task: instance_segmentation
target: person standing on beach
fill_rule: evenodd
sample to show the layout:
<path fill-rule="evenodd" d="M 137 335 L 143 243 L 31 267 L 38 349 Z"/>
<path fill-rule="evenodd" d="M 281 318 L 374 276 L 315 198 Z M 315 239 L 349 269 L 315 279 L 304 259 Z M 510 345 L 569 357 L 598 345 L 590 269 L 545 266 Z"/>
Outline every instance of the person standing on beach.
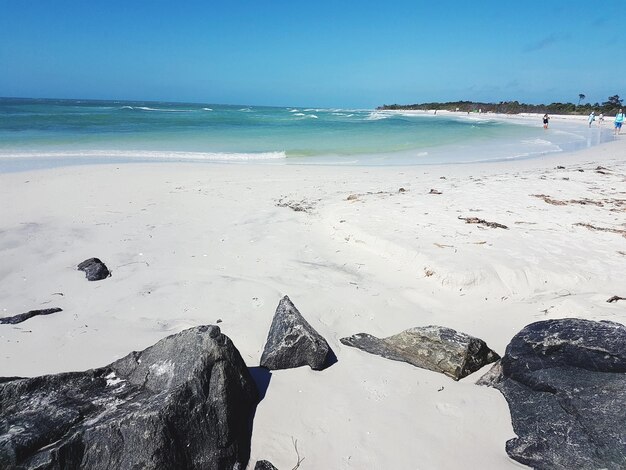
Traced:
<path fill-rule="evenodd" d="M 549 118 L 548 114 L 544 114 L 543 119 L 543 127 L 544 129 L 548 129 L 549 121 L 550 118 Z"/>
<path fill-rule="evenodd" d="M 619 112 L 616 114 L 615 118 L 614 127 L 615 127 L 614 132 L 615 136 L 620 134 L 622 125 L 624 121 L 624 114 L 622 109 L 619 109 Z"/>
<path fill-rule="evenodd" d="M 588 118 L 588 124 L 590 129 L 592 126 L 592 124 L 595 120 L 595 113 L 596 112 L 592 111 Z"/>
<path fill-rule="evenodd" d="M 603 121 L 604 121 L 604 117 L 603 113 L 600 113 L 599 117 L 598 118 L 598 127 L 602 127 Z"/>

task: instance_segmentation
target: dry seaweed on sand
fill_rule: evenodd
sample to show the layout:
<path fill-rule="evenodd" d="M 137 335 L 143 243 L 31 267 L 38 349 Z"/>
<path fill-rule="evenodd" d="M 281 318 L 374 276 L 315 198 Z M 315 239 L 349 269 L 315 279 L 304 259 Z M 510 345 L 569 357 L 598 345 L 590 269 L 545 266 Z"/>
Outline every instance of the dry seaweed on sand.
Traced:
<path fill-rule="evenodd" d="M 458 219 L 467 221 L 466 222 L 466 223 L 471 224 L 478 224 L 487 226 L 493 228 L 498 228 L 507 229 L 509 228 L 505 225 L 499 223 L 486 221 L 486 220 L 475 217 L 458 217 Z"/>
<path fill-rule="evenodd" d="M 614 233 L 622 235 L 624 237 L 626 237 L 626 230 L 602 227 L 598 227 L 587 223 L 576 223 L 573 225 L 577 226 L 581 226 L 587 228 L 591 230 L 598 231 Z"/>
<path fill-rule="evenodd" d="M 291 209 L 297 212 L 305 212 L 307 213 L 313 210 L 314 205 L 310 202 L 306 200 L 296 201 L 289 200 L 285 201 L 283 197 L 277 201 L 276 206 L 279 207 L 286 207 Z"/>

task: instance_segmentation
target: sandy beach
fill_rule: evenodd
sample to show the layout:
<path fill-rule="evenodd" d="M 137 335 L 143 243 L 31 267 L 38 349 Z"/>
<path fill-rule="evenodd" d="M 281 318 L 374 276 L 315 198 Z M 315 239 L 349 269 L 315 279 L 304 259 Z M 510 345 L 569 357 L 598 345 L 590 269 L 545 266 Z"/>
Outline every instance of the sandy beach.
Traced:
<path fill-rule="evenodd" d="M 527 160 L 481 164 L 390 167 L 168 163 L 79 166 L 0 174 L 0 317 L 42 308 L 59 307 L 64 311 L 15 325 L 0 325 L 0 376 L 31 376 L 98 367 L 191 326 L 216 323 L 232 339 L 249 367 L 258 366 L 272 316 L 281 297 L 287 294 L 312 326 L 328 340 L 339 361 L 320 373 L 306 367 L 273 372 L 254 419 L 251 462 L 266 458 L 279 468 L 292 468 L 298 462 L 293 443 L 296 439 L 303 469 L 386 469 L 525 468 L 507 457 L 504 442 L 514 436 L 506 401 L 497 390 L 474 385 L 489 366 L 457 382 L 443 375 L 343 346 L 338 339 L 363 331 L 382 338 L 414 326 L 441 325 L 477 336 L 502 355 L 510 339 L 524 326 L 534 321 L 570 317 L 626 323 L 626 301 L 606 303 L 614 295 L 624 296 L 626 249 L 626 137 L 572 154 L 559 154 Z M 75 265 L 92 256 L 102 259 L 112 271 L 111 278 L 90 284 Z M 505 225 L 506 229 L 465 222 L 473 217 Z"/>

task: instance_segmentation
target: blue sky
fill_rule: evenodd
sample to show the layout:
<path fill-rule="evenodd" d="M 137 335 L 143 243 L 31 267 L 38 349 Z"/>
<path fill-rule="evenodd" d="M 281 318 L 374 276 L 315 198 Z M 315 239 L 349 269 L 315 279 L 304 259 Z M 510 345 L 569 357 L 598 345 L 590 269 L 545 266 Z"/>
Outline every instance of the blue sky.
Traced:
<path fill-rule="evenodd" d="M 529 102 L 577 101 L 581 92 L 592 102 L 603 102 L 612 94 L 626 95 L 626 1 L 605 2 L 581 1 L 409 1 L 370 1 L 226 0 L 222 1 L 58 0 L 0 0 L 0 96 L 152 100 L 287 106 L 373 107 L 381 104 L 458 100 L 494 101 L 513 100 Z"/>

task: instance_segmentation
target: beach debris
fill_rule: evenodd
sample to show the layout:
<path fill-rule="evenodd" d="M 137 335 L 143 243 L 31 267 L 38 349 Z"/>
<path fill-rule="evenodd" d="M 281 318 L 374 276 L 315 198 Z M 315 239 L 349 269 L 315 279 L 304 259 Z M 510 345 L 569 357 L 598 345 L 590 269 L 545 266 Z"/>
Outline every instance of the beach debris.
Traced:
<path fill-rule="evenodd" d="M 552 198 L 548 195 L 542 194 L 533 194 L 530 196 L 543 199 L 546 203 L 553 205 L 565 205 L 568 204 L 564 201 L 557 200 Z"/>
<path fill-rule="evenodd" d="M 570 204 L 587 205 L 591 205 L 599 207 L 603 207 L 606 205 L 611 205 L 616 206 L 610 211 L 622 211 L 626 204 L 626 200 L 622 199 L 609 199 L 609 198 L 597 200 L 587 198 L 564 200 L 558 200 L 544 194 L 533 194 L 530 196 L 539 198 L 548 204 L 562 206 Z"/>
<path fill-rule="evenodd" d="M 564 166 L 558 165 L 560 166 L 556 166 L 555 169 L 565 169 L 565 166 Z"/>
<path fill-rule="evenodd" d="M 222 334 L 218 326 L 198 326 L 168 337 L 141 352 L 134 352 L 102 368 L 30 378 L 0 378 L 0 429 L 3 433 L 0 460 L 1 468 L 65 468 L 99 470 L 117 468 L 166 469 L 201 469 L 246 468 L 250 450 L 251 417 L 258 400 L 257 388 L 239 352 L 228 337 Z"/>
<path fill-rule="evenodd" d="M 424 271 L 425 277 L 431 277 L 436 273 L 433 270 L 426 267 L 425 266 Z"/>
<path fill-rule="evenodd" d="M 404 187 L 400 187 L 398 190 L 399 193 L 403 193 L 407 191 Z"/>
<path fill-rule="evenodd" d="M 605 202 L 611 202 L 613 201 L 607 200 L 602 201 L 598 200 L 594 200 L 586 198 L 578 199 L 562 200 L 552 199 L 549 195 L 541 194 L 534 194 L 530 196 L 539 198 L 543 200 L 547 203 L 553 205 L 566 205 L 570 204 L 589 205 L 593 205 L 603 207 Z"/>
<path fill-rule="evenodd" d="M 460 217 L 459 215 L 458 219 L 466 221 L 466 223 L 471 224 L 478 224 L 487 226 L 493 228 L 498 228 L 507 229 L 509 228 L 505 225 L 494 222 L 489 222 L 483 219 L 482 219 L 475 217 L 467 217 L 469 218 Z"/>
<path fill-rule="evenodd" d="M 584 172 L 584 169 L 577 169 L 578 172 Z"/>
<path fill-rule="evenodd" d="M 36 316 L 48 315 L 62 311 L 62 308 L 49 308 L 47 309 L 33 310 L 13 316 L 0 318 L 0 324 L 18 324 Z"/>
<path fill-rule="evenodd" d="M 513 459 L 532 468 L 543 470 L 582 468 L 623 468 L 626 449 L 624 430 L 626 423 L 626 326 L 612 322 L 567 318 L 565 319 L 540 321 L 524 327 L 510 342 L 503 357 L 477 384 L 495 387 L 503 394 L 509 404 L 514 432 L 518 436 L 506 442 L 506 452 Z"/>
<path fill-rule="evenodd" d="M 275 205 L 278 207 L 286 207 L 291 209 L 297 212 L 303 212 L 308 213 L 313 210 L 314 206 L 313 204 L 305 199 L 298 201 L 288 200 L 284 200 L 284 198 L 280 198 Z"/>
<path fill-rule="evenodd" d="M 396 335 L 384 338 L 378 338 L 366 333 L 361 333 L 339 339 L 341 343 L 388 359 L 405 362 L 418 367 L 445 374 L 455 380 L 459 380 L 486 365 L 499 359 L 499 355 L 488 347 L 484 341 L 461 332 L 441 326 L 432 325 L 430 326 L 410 328 Z"/>
<path fill-rule="evenodd" d="M 601 166 L 597 166 L 595 169 L 596 174 L 597 173 L 604 174 L 610 174 L 610 170 L 609 170 L 606 168 Z"/>
<path fill-rule="evenodd" d="M 272 463 L 266 460 L 258 460 L 255 465 L 254 470 L 279 470 Z"/>
<path fill-rule="evenodd" d="M 430 189 L 429 193 L 427 194 L 431 194 L 440 195 L 443 193 L 441 191 L 434 189 Z"/>
<path fill-rule="evenodd" d="M 432 244 L 440 248 L 454 248 L 454 246 L 453 245 L 441 244 L 436 242 Z"/>
<path fill-rule="evenodd" d="M 302 462 L 306 458 L 302 457 L 301 459 L 298 449 L 297 444 L 297 439 L 293 440 L 295 439 L 292 436 L 292 441 L 296 455 L 297 460 L 296 465 L 291 469 L 293 470 L 297 470 L 300 466 Z"/>
<path fill-rule="evenodd" d="M 359 197 L 355 194 L 350 194 L 347 198 L 348 202 L 349 201 L 357 200 L 358 198 Z"/>
<path fill-rule="evenodd" d="M 620 300 L 626 300 L 626 297 L 622 297 L 615 295 L 614 295 L 605 302 L 611 303 L 616 302 Z"/>
<path fill-rule="evenodd" d="M 581 226 L 591 230 L 598 231 L 614 233 L 622 235 L 624 237 L 626 237 L 626 230 L 621 229 L 607 228 L 603 227 L 599 227 L 586 223 L 575 223 L 574 226 Z"/>
<path fill-rule="evenodd" d="M 104 279 L 112 275 L 110 271 L 109 271 L 107 267 L 100 259 L 96 258 L 90 258 L 78 264 L 77 269 L 81 271 L 85 272 L 86 278 L 90 281 L 96 281 Z"/>
<path fill-rule="evenodd" d="M 280 301 L 275 312 L 268 334 L 260 362 L 260 366 L 273 370 L 294 368 L 308 365 L 314 370 L 322 370 L 335 362 L 335 355 L 325 339 L 308 323 L 288 297 L 284 296 Z"/>

